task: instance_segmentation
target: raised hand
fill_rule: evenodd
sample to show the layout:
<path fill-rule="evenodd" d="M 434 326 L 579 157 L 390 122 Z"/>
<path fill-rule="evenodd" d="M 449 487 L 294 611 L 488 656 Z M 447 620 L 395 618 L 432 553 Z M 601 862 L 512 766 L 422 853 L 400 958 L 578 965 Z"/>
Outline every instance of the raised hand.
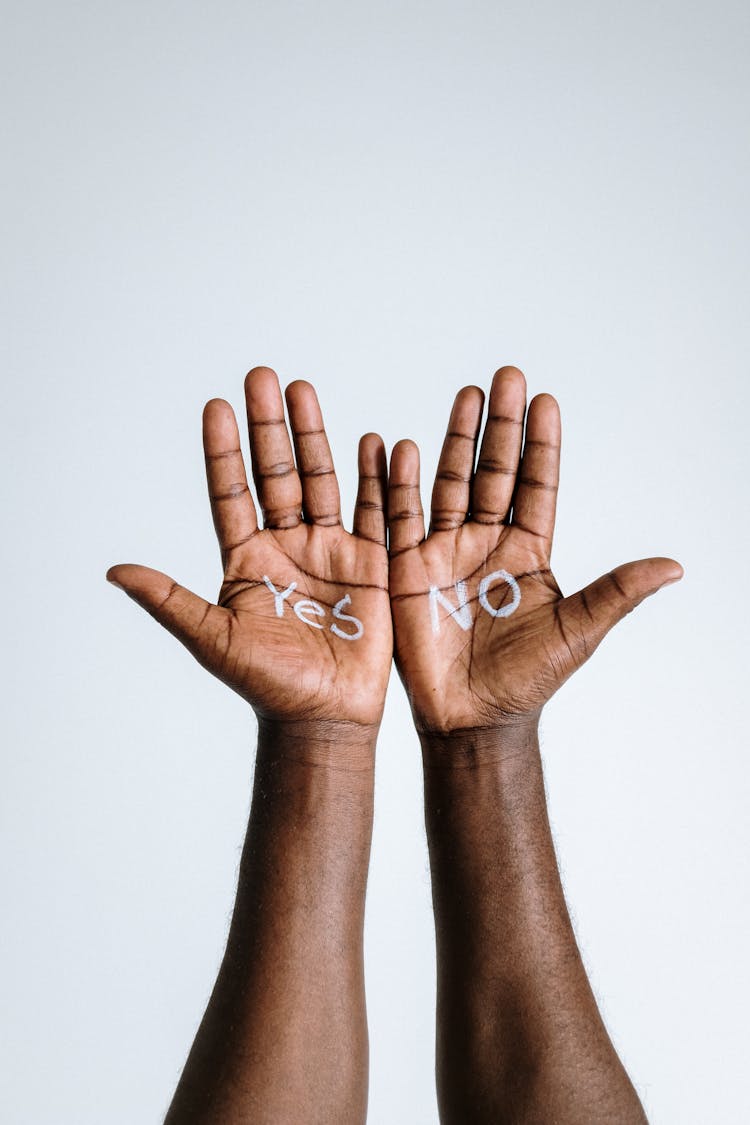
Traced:
<path fill-rule="evenodd" d="M 243 696 L 262 718 L 288 720 L 336 719 L 365 724 L 376 724 L 381 717 L 392 652 L 384 514 L 386 463 L 382 441 L 376 434 L 365 435 L 359 446 L 359 488 L 352 534 L 342 528 L 338 485 L 315 391 L 310 384 L 298 380 L 287 388 L 286 397 L 294 445 L 290 441 L 278 379 L 271 369 L 258 367 L 245 378 L 245 390 L 253 474 L 264 527 L 258 527 L 255 507 L 248 487 L 237 424 L 231 406 L 220 398 L 209 401 L 203 413 L 203 435 L 209 494 L 225 575 L 216 605 L 205 600 L 158 571 L 128 563 L 111 567 L 106 577 L 122 588 L 190 650 L 201 664 Z"/>
<path fill-rule="evenodd" d="M 461 389 L 452 410 L 434 484 L 430 530 L 426 538 L 420 498 L 418 448 L 410 441 L 399 442 L 393 450 L 389 480 L 390 584 L 397 666 L 407 689 L 419 730 L 437 732 L 492 726 L 525 716 L 536 716 L 544 703 L 591 654 L 609 630 L 643 599 L 683 575 L 679 564 L 667 558 L 654 558 L 623 564 L 571 596 L 563 597 L 550 568 L 558 482 L 561 426 L 557 402 L 545 393 L 533 399 L 526 415 L 526 383 L 521 371 L 505 366 L 494 377 L 479 455 L 474 465 L 485 396 L 477 386 Z"/>

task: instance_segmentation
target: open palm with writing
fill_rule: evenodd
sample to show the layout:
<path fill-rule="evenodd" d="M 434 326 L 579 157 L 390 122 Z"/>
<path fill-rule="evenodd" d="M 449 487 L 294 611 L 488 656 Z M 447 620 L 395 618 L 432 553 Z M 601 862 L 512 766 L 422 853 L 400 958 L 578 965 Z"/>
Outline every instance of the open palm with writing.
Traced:
<path fill-rule="evenodd" d="M 571 596 L 563 597 L 550 568 L 559 469 L 560 419 L 557 403 L 550 395 L 537 395 L 526 412 L 526 383 L 520 370 L 506 366 L 494 376 L 478 458 L 476 452 L 485 398 L 477 386 L 460 390 L 452 410 L 434 484 L 429 535 L 425 536 L 419 484 L 419 452 L 412 441 L 399 442 L 392 453 L 388 506 L 391 600 L 394 624 L 396 660 L 419 730 L 441 732 L 477 727 L 491 727 L 526 716 L 536 716 L 549 697 L 586 660 L 613 625 L 647 596 L 683 574 L 678 563 L 662 557 L 623 564 Z"/>
<path fill-rule="evenodd" d="M 130 564 L 115 565 L 106 574 L 183 643 L 201 664 L 243 696 L 262 718 L 286 720 L 341 720 L 371 725 L 380 721 L 392 654 L 384 507 L 387 472 L 383 443 L 376 434 L 365 435 L 359 446 L 359 487 L 352 534 L 342 528 L 338 486 L 317 397 L 311 385 L 299 380 L 287 387 L 286 396 L 294 449 L 288 431 L 279 381 L 272 369 L 253 369 L 244 381 L 253 475 L 264 526 L 260 529 L 247 480 L 236 419 L 228 402 L 212 399 L 203 410 L 203 435 L 209 496 L 225 574 L 216 605 L 205 600 L 156 570 Z"/>

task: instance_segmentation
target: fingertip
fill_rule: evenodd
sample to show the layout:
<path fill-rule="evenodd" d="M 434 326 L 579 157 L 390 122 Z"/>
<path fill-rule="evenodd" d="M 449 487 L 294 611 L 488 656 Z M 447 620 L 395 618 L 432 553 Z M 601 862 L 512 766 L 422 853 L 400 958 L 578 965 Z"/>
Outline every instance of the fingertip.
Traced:
<path fill-rule="evenodd" d="M 516 366 L 511 364 L 505 364 L 507 365 L 502 365 L 495 371 L 495 378 L 501 377 L 504 378 L 518 380 L 525 380 L 525 376 L 522 370 Z"/>
<path fill-rule="evenodd" d="M 489 416 L 495 421 L 516 421 L 522 424 L 526 408 L 526 402 L 527 390 L 525 377 L 519 369 L 513 366 L 503 366 L 496 371 L 493 377 L 490 392 Z"/>
<path fill-rule="evenodd" d="M 107 582 L 124 591 L 124 587 L 118 579 L 118 574 L 121 564 L 115 564 L 117 565 L 110 566 L 107 571 L 105 577 Z"/>
<path fill-rule="evenodd" d="M 413 484 L 419 479 L 420 458 L 418 445 L 411 439 L 401 439 L 395 444 L 391 453 L 390 468 L 391 484 Z"/>
<path fill-rule="evenodd" d="M 664 557 L 650 557 L 619 565 L 607 577 L 614 577 L 621 588 L 624 596 L 631 599 L 634 605 L 639 604 L 644 598 L 651 597 L 667 585 L 680 581 L 684 573 L 682 566 L 675 560 Z"/>
<path fill-rule="evenodd" d="M 412 453 L 418 456 L 419 454 L 419 450 L 416 442 L 409 438 L 399 439 L 394 445 L 392 453 L 402 455 L 406 453 Z"/>
<path fill-rule="evenodd" d="M 384 441 L 378 433 L 369 432 L 361 436 L 358 447 L 358 465 L 360 473 L 374 473 L 379 474 L 387 470 L 387 464 Z"/>
<path fill-rule="evenodd" d="M 471 384 L 463 387 L 457 392 L 455 401 L 459 403 L 459 399 L 467 405 L 471 403 L 476 404 L 483 408 L 485 394 L 484 390 L 478 385 Z"/>
<path fill-rule="evenodd" d="M 547 392 L 542 392 L 533 397 L 530 404 L 530 410 L 533 406 L 537 411 L 547 411 L 559 413 L 559 404 L 556 398 L 551 394 Z"/>
<path fill-rule="evenodd" d="M 260 365 L 251 369 L 245 377 L 244 384 L 245 392 L 249 399 L 253 399 L 264 394 L 269 388 L 274 392 L 280 393 L 279 381 L 276 373 L 271 367 Z"/>
<path fill-rule="evenodd" d="M 419 450 L 415 442 L 410 439 L 402 439 L 396 443 L 392 451 L 387 496 L 387 515 L 389 530 L 389 549 L 392 558 L 417 546 L 424 538 L 424 522 L 420 491 L 420 466 Z"/>
<path fill-rule="evenodd" d="M 462 437 L 469 437 L 475 440 L 480 429 L 485 397 L 483 389 L 475 385 L 469 385 L 461 388 L 457 393 L 450 413 L 446 443 L 458 435 Z"/>
<path fill-rule="evenodd" d="M 228 401 L 218 396 L 207 401 L 203 409 L 203 414 L 204 418 L 209 415 L 228 410 L 234 412 Z"/>
<path fill-rule="evenodd" d="M 275 370 L 267 365 L 257 365 L 248 371 L 245 377 L 245 382 L 251 382 L 263 378 L 277 378 Z"/>
<path fill-rule="evenodd" d="M 153 580 L 161 577 L 160 572 L 135 564 L 124 563 L 111 566 L 106 573 L 106 578 L 109 583 L 117 587 L 130 596 L 133 596 L 134 591 L 139 591 L 144 586 L 150 586 Z"/>
<path fill-rule="evenodd" d="M 684 577 L 685 571 L 681 564 L 675 560 L 670 558 L 665 558 L 660 561 L 665 565 L 665 569 L 668 568 L 668 572 L 662 584 L 664 586 L 678 582 Z"/>
<path fill-rule="evenodd" d="M 502 383 L 509 387 L 514 386 L 523 389 L 524 393 L 526 389 L 526 379 L 524 374 L 521 369 L 513 365 L 503 365 L 495 371 L 492 382 L 493 388 Z"/>
<path fill-rule="evenodd" d="M 298 452 L 303 453 L 299 448 L 299 439 L 318 433 L 325 433 L 325 425 L 321 408 L 315 388 L 309 381 L 298 379 L 289 384 L 286 388 L 285 393 L 289 422 Z"/>
<path fill-rule="evenodd" d="M 230 403 L 221 398 L 213 398 L 204 405 L 202 416 L 202 422 L 204 434 L 209 430 L 215 433 L 232 433 L 236 426 L 236 420 L 233 408 Z"/>
<path fill-rule="evenodd" d="M 123 587 L 130 584 L 129 580 L 137 573 L 147 569 L 135 564 L 123 563 L 125 564 L 115 564 L 108 569 L 106 576 L 108 581 L 113 582 Z"/>
<path fill-rule="evenodd" d="M 547 439 L 559 442 L 561 431 L 561 418 L 559 405 L 557 399 L 551 394 L 544 392 L 533 397 L 529 405 L 527 423 L 527 432 L 530 426 L 532 431 L 537 433 L 544 431 Z"/>
<path fill-rule="evenodd" d="M 285 392 L 285 396 L 288 404 L 298 399 L 311 396 L 317 399 L 317 395 L 314 387 L 309 381 L 302 379 L 296 379 L 287 385 Z"/>

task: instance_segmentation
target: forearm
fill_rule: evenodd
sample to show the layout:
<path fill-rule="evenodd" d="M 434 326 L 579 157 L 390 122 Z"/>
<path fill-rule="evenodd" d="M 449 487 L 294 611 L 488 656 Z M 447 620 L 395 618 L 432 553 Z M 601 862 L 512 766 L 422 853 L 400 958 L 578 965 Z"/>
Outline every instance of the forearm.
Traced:
<path fill-rule="evenodd" d="M 536 726 L 532 722 L 495 730 L 466 731 L 446 736 L 423 736 L 426 815 L 436 922 L 438 977 L 437 1069 L 441 1117 L 444 1122 L 557 1122 L 561 1125 L 607 1121 L 644 1122 L 644 1114 L 601 1021 L 578 951 L 564 899 L 548 821 Z"/>
<path fill-rule="evenodd" d="M 168 1123 L 301 1123 L 353 1123 L 365 1120 L 367 1091 L 367 1043 L 362 954 L 364 903 L 371 834 L 375 729 L 344 723 L 294 723 L 279 725 L 261 722 L 251 815 L 241 861 L 237 897 L 223 965 L 167 1118 Z"/>

